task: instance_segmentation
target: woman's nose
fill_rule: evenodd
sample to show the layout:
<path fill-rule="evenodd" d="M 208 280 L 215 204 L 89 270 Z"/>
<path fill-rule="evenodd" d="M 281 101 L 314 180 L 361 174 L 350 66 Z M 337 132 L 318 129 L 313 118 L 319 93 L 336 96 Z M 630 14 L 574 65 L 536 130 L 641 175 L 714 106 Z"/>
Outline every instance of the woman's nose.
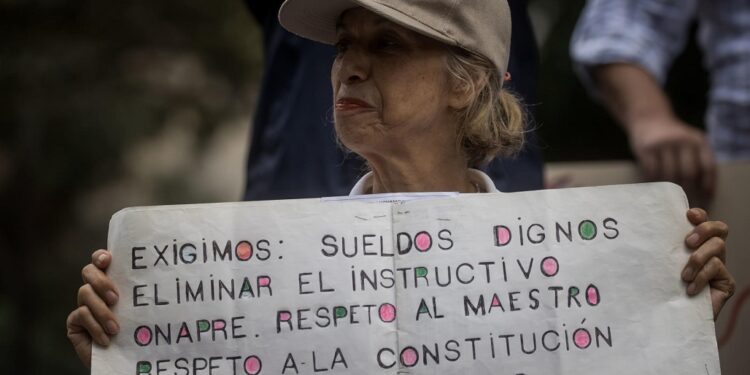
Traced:
<path fill-rule="evenodd" d="M 338 75 L 341 82 L 348 84 L 355 84 L 367 80 L 369 76 L 370 64 L 369 58 L 365 52 L 357 48 L 351 48 L 344 52 L 339 62 L 340 65 Z"/>

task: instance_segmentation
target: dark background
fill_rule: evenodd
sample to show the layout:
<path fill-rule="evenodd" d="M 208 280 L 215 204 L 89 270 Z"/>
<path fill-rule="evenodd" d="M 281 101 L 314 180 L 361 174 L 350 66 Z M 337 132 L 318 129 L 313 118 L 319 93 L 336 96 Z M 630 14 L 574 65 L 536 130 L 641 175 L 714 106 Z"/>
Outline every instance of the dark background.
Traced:
<path fill-rule="evenodd" d="M 76 307 L 75 294 L 81 283 L 80 270 L 94 249 L 106 247 L 108 218 L 117 210 L 127 206 L 238 200 L 241 196 L 248 133 L 261 67 L 261 44 L 257 28 L 240 0 L 81 1 L 43 0 L 0 0 L 0 256 L 0 372 L 10 374 L 86 374 L 65 337 L 65 318 Z M 535 23 L 548 31 L 541 48 L 541 101 L 535 105 L 539 133 L 547 161 L 631 159 L 625 136 L 601 108 L 590 100 L 572 72 L 568 54 L 568 41 L 583 1 L 531 1 Z M 696 45 L 692 41 L 669 78 L 668 89 L 682 118 L 701 127 L 707 84 Z"/>

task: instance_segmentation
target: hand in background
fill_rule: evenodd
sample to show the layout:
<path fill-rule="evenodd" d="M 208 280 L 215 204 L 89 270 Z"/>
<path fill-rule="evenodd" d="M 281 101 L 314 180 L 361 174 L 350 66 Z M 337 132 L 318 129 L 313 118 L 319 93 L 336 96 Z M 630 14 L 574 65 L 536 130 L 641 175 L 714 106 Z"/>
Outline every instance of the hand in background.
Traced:
<path fill-rule="evenodd" d="M 716 162 L 703 132 L 683 122 L 674 114 L 669 99 L 654 77 L 649 72 L 634 64 L 628 63 L 617 63 L 593 67 L 593 75 L 603 103 L 628 134 L 632 151 L 643 171 L 646 179 L 652 181 L 670 181 L 681 185 L 688 195 L 692 205 L 706 206 L 710 202 L 716 188 Z"/>
<path fill-rule="evenodd" d="M 661 116 L 652 118 L 645 118 L 628 125 L 629 135 L 631 148 L 647 180 L 652 181 L 670 181 L 681 185 L 690 199 L 692 205 L 704 205 L 710 202 L 714 194 L 716 186 L 716 162 L 705 135 L 702 131 L 691 126 L 672 116 Z"/>

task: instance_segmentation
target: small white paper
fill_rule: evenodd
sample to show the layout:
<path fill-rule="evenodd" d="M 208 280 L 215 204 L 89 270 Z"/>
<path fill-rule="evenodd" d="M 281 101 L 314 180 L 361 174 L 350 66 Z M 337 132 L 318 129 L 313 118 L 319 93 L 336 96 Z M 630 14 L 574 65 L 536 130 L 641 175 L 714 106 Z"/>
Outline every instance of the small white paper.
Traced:
<path fill-rule="evenodd" d="M 679 275 L 690 254 L 683 241 L 691 227 L 686 218 L 687 202 L 679 186 L 661 183 L 500 194 L 475 194 L 395 203 L 346 201 L 294 200 L 124 209 L 111 218 L 108 246 L 114 257 L 108 273 L 119 288 L 120 301 L 115 308 L 122 329 L 108 349 L 94 347 L 92 374 L 460 374 L 721 374 L 708 291 L 689 299 Z"/>

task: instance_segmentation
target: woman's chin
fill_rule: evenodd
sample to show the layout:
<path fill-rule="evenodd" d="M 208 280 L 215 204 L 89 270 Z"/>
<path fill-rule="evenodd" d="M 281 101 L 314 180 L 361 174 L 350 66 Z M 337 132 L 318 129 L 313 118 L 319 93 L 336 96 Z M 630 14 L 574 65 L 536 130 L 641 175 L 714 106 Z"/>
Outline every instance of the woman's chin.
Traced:
<path fill-rule="evenodd" d="M 368 131 L 372 132 L 380 127 L 379 125 L 381 122 L 378 113 L 372 110 L 352 110 L 348 111 L 335 111 L 334 116 L 335 128 L 338 133 L 356 131 L 354 132 Z"/>
<path fill-rule="evenodd" d="M 356 116 L 347 116 L 345 117 L 336 117 L 335 122 L 335 128 L 337 137 L 346 148 L 356 153 L 361 155 L 361 152 L 375 146 L 378 141 L 382 140 L 384 135 L 378 121 Z"/>

